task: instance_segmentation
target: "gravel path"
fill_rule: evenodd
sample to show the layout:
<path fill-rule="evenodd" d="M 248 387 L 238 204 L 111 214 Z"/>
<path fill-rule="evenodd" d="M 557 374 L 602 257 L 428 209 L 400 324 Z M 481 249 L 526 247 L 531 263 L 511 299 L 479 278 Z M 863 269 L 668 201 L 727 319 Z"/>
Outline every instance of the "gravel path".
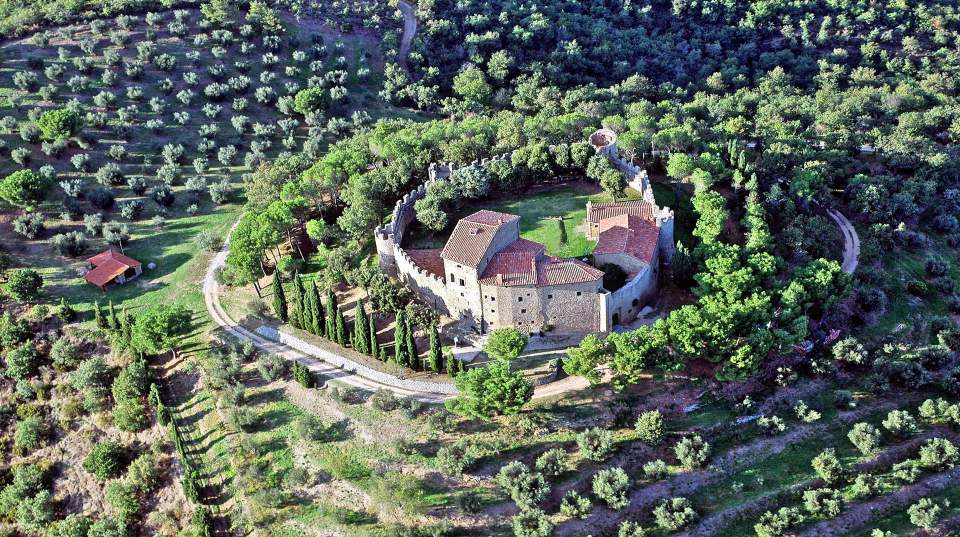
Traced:
<path fill-rule="evenodd" d="M 412 42 L 417 30 L 418 24 L 414 12 L 414 8 L 407 2 L 403 0 L 398 0 L 398 6 L 402 13 L 404 20 L 404 27 L 399 52 L 399 65 L 405 69 L 407 68 L 407 58 Z"/>
<path fill-rule="evenodd" d="M 856 270 L 860 253 L 860 239 L 854 227 L 848 219 L 841 213 L 833 209 L 827 208 L 826 211 L 839 227 L 844 238 L 844 253 L 843 257 L 842 270 L 848 273 L 852 273 Z"/>

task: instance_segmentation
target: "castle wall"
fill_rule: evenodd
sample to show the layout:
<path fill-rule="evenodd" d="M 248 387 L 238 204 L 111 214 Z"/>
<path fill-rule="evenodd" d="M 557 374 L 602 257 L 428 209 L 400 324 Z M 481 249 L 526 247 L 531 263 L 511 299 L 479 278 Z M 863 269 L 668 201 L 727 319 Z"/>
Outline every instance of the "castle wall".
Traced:
<path fill-rule="evenodd" d="M 650 302 L 656 294 L 658 277 L 657 261 L 655 255 L 654 264 L 646 266 L 644 270 L 638 274 L 621 288 L 604 296 L 607 303 L 605 307 L 607 325 L 611 327 L 618 323 L 622 324 L 633 320 L 646 303 Z M 617 323 L 613 323 L 615 315 Z"/>
<path fill-rule="evenodd" d="M 613 264 L 623 269 L 626 274 L 634 273 L 639 273 L 647 268 L 648 264 L 630 255 L 623 253 L 612 253 L 608 254 L 595 254 L 593 257 L 594 266 L 601 268 L 607 264 Z"/>
<path fill-rule="evenodd" d="M 598 280 L 594 282 L 537 287 L 533 286 L 516 286 L 506 287 L 482 285 L 482 292 L 484 299 L 484 316 L 487 328 L 515 327 L 524 332 L 538 332 L 549 328 L 562 332 L 596 332 L 601 330 L 600 311 L 600 304 L 597 298 L 602 286 L 602 281 Z"/>
<path fill-rule="evenodd" d="M 439 277 L 416 264 L 414 260 L 401 248 L 394 249 L 397 278 L 410 288 L 421 301 L 442 313 L 449 315 L 449 290 L 444 279 Z"/>

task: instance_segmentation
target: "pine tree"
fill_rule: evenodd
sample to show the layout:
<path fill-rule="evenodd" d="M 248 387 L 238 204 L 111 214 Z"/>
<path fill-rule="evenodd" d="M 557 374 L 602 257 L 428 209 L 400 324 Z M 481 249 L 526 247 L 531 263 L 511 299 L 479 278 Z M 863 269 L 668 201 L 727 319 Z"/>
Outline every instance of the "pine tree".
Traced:
<path fill-rule="evenodd" d="M 306 297 L 301 275 L 297 272 L 293 279 L 293 308 L 289 322 L 294 328 L 303 329 L 305 326 L 303 321 L 304 315 L 305 301 Z"/>
<path fill-rule="evenodd" d="M 368 329 L 369 325 L 364 305 L 362 301 L 359 300 L 354 320 L 354 334 L 355 336 L 354 347 L 357 351 L 365 354 L 369 354 L 369 340 Z"/>
<path fill-rule="evenodd" d="M 337 308 L 336 297 L 332 289 L 327 289 L 327 298 L 325 306 L 325 315 L 326 319 L 325 328 L 325 334 L 327 338 L 332 340 L 335 339 L 335 317 Z"/>
<path fill-rule="evenodd" d="M 272 288 L 273 292 L 273 309 L 278 318 L 283 322 L 287 322 L 289 319 L 287 300 L 283 289 L 282 280 L 279 270 L 275 270 L 273 276 Z"/>
<path fill-rule="evenodd" d="M 94 308 L 94 312 L 96 325 L 100 328 L 107 328 L 107 322 L 104 317 L 102 309 L 99 303 L 99 301 L 95 301 Z"/>
<path fill-rule="evenodd" d="M 436 373 L 439 373 L 442 360 L 443 360 L 439 334 L 437 324 L 433 323 L 431 326 L 429 348 L 428 360 L 427 364 L 430 370 Z"/>
<path fill-rule="evenodd" d="M 338 345 L 342 346 L 346 346 L 346 329 L 344 317 L 340 308 L 336 308 L 335 315 L 335 333 L 336 337 L 335 339 Z"/>
<path fill-rule="evenodd" d="M 116 330 L 120 327 L 118 318 L 112 300 L 108 304 L 108 315 L 107 319 L 108 325 L 111 330 Z"/>
<path fill-rule="evenodd" d="M 417 370 L 421 369 L 419 355 L 417 351 L 412 322 L 407 318 L 407 325 L 405 330 L 408 361 L 408 364 L 412 369 Z"/>
<path fill-rule="evenodd" d="M 405 330 L 407 325 L 404 311 L 402 309 L 397 312 L 395 320 L 394 337 L 394 361 L 399 365 L 406 365 L 407 361 L 406 356 L 406 339 Z"/>
<path fill-rule="evenodd" d="M 312 333 L 325 337 L 329 335 L 326 330 L 326 324 L 320 296 L 315 281 L 313 281 L 309 290 L 310 297 L 311 321 Z"/>
<path fill-rule="evenodd" d="M 368 318 L 368 325 L 369 347 L 371 356 L 375 357 L 375 358 L 379 356 L 380 345 L 378 344 L 376 327 L 374 317 L 374 312 L 371 312 Z"/>

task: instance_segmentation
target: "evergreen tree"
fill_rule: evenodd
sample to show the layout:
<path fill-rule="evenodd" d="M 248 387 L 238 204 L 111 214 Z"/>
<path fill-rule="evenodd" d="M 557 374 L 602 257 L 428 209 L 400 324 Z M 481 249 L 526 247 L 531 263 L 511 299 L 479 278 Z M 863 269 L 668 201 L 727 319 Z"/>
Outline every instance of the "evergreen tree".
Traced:
<path fill-rule="evenodd" d="M 99 303 L 99 301 L 95 301 L 94 308 L 94 312 L 96 325 L 100 328 L 107 328 L 107 322 L 104 317 L 102 309 Z"/>
<path fill-rule="evenodd" d="M 303 329 L 306 325 L 303 323 L 306 294 L 301 275 L 297 272 L 293 279 L 293 310 L 290 316 L 290 324 L 295 328 Z"/>
<path fill-rule="evenodd" d="M 335 339 L 338 345 L 345 346 L 347 338 L 346 335 L 346 330 L 345 321 L 341 310 L 338 306 L 335 311 L 335 333 L 336 337 Z"/>
<path fill-rule="evenodd" d="M 301 329 L 314 334 L 318 334 L 315 330 L 315 313 L 318 308 L 315 302 L 314 295 L 312 291 L 313 287 L 312 281 L 310 285 L 306 290 L 303 297 L 302 308 L 299 315 L 300 317 Z"/>
<path fill-rule="evenodd" d="M 430 370 L 436 373 L 440 372 L 441 363 L 443 359 L 442 352 L 437 324 L 433 323 L 431 326 L 429 348 L 428 360 L 427 364 Z"/>
<path fill-rule="evenodd" d="M 356 313 L 354 320 L 354 334 L 355 336 L 354 347 L 357 351 L 365 354 L 369 354 L 369 337 L 368 332 L 369 324 L 363 301 L 359 301 L 357 306 Z"/>
<path fill-rule="evenodd" d="M 129 347 L 132 341 L 132 330 L 133 322 L 125 306 L 123 306 L 120 318 L 120 330 L 125 347 Z"/>
<path fill-rule="evenodd" d="M 464 361 L 460 360 L 455 360 L 457 370 L 456 374 L 458 375 L 465 372 L 466 370 L 466 366 Z"/>
<path fill-rule="evenodd" d="M 455 359 L 453 353 L 448 353 L 446 358 L 445 369 L 447 374 L 452 377 L 455 375 L 456 371 Z"/>
<path fill-rule="evenodd" d="M 289 319 L 287 300 L 283 289 L 282 280 L 279 270 L 275 270 L 273 276 L 272 288 L 273 292 L 273 309 L 278 318 L 283 322 L 287 322 Z"/>
<path fill-rule="evenodd" d="M 117 316 L 112 299 L 108 306 L 108 325 L 111 330 L 118 330 L 120 326 L 119 319 Z"/>
<path fill-rule="evenodd" d="M 422 368 L 420 362 L 419 355 L 417 351 L 414 335 L 414 328 L 409 318 L 407 318 L 407 323 L 405 331 L 408 362 L 409 367 L 415 370 L 419 370 Z"/>
<path fill-rule="evenodd" d="M 378 344 L 376 328 L 374 317 L 374 313 L 372 311 L 368 317 L 368 325 L 369 347 L 371 356 L 377 358 L 379 355 L 380 345 Z"/>
<path fill-rule="evenodd" d="M 327 289 L 327 299 L 325 307 L 325 315 L 326 319 L 325 328 L 325 334 L 327 338 L 332 340 L 335 339 L 335 322 L 337 306 L 336 297 L 332 289 Z"/>
<path fill-rule="evenodd" d="M 404 310 L 400 309 L 396 315 L 394 333 L 394 360 L 397 364 L 402 366 L 407 364 L 406 351 L 406 336 L 405 331 L 407 324 Z"/>
<path fill-rule="evenodd" d="M 388 357 L 386 347 L 386 345 L 379 345 L 379 351 L 377 356 L 380 361 L 385 362 L 387 361 Z"/>
<path fill-rule="evenodd" d="M 329 335 L 326 331 L 326 324 L 321 299 L 316 285 L 316 281 L 312 281 L 309 292 L 310 296 L 311 322 L 312 332 L 317 335 L 325 337 Z"/>

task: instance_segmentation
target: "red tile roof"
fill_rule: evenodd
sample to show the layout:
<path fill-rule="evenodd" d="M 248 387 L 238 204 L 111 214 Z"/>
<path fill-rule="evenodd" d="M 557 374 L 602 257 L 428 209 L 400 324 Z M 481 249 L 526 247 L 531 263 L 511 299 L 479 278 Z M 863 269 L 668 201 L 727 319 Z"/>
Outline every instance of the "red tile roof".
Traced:
<path fill-rule="evenodd" d="M 519 239 L 494 256 L 488 264 L 480 280 L 484 285 L 507 286 L 529 285 L 536 286 L 559 285 L 595 281 L 603 277 L 603 272 L 581 261 L 544 255 L 544 246 L 524 239 Z"/>
<path fill-rule="evenodd" d="M 468 266 L 477 268 L 487 251 L 498 229 L 504 224 L 518 220 L 518 216 L 486 210 L 481 210 L 460 220 L 455 227 L 442 252 L 440 257 Z"/>
<path fill-rule="evenodd" d="M 95 267 L 109 260 L 114 260 L 128 267 L 133 267 L 140 266 L 141 262 L 122 254 L 111 248 L 88 259 L 86 261 Z"/>
<path fill-rule="evenodd" d="M 632 201 L 601 203 L 594 203 L 590 204 L 590 210 L 588 216 L 588 220 L 590 224 L 598 223 L 604 219 L 622 215 L 629 215 L 638 217 L 653 222 L 655 221 L 653 204 L 643 200 L 634 200 Z"/>
<path fill-rule="evenodd" d="M 111 248 L 92 257 L 87 260 L 94 268 L 85 274 L 85 281 L 102 289 L 107 284 L 117 277 L 124 273 L 127 269 L 141 266 L 140 262 L 135 260 L 116 251 Z"/>
<path fill-rule="evenodd" d="M 638 217 L 627 215 L 622 215 L 600 221 L 600 232 L 597 245 L 594 250 L 594 255 L 613 254 L 627 254 L 648 264 L 652 262 L 654 254 L 658 245 L 660 229 L 653 223 Z"/>

